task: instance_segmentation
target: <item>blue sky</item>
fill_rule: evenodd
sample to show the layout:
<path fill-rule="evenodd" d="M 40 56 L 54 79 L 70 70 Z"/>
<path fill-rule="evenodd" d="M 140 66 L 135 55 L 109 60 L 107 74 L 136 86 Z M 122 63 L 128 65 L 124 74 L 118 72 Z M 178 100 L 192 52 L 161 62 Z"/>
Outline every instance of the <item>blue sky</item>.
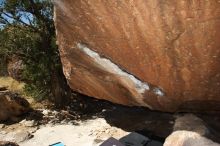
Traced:
<path fill-rule="evenodd" d="M 21 20 L 26 23 L 29 24 L 30 24 L 28 18 L 27 20 L 27 16 L 32 22 L 33 18 L 32 14 L 28 13 L 21 12 L 20 14 L 21 16 Z M 8 20 L 8 21 L 12 23 L 13 21 L 13 19 L 9 17 L 8 17 L 5 15 L 2 16 Z M 4 0 L 0 0 L 0 4 L 2 4 Z"/>

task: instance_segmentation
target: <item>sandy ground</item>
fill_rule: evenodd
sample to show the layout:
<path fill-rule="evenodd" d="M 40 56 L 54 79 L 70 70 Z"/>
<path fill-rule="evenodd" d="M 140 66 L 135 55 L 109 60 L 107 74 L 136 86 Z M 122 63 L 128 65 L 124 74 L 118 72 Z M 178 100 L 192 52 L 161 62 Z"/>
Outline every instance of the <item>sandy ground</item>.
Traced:
<path fill-rule="evenodd" d="M 220 114 L 214 113 L 209 115 L 205 114 L 196 114 L 203 122 L 196 120 L 193 122 L 188 119 L 182 119 L 183 123 L 175 120 L 179 117 L 184 117 L 184 113 L 175 114 L 158 112 L 139 107 L 127 107 L 87 97 L 83 95 L 73 93 L 73 98 L 71 103 L 64 109 L 58 110 L 59 109 L 54 109 L 47 103 L 29 101 L 35 110 L 22 117 L 18 117 L 18 121 L 0 123 L 0 141 L 9 141 L 18 143 L 21 146 L 47 146 L 54 143 L 61 142 L 68 146 L 97 146 L 110 137 L 113 137 L 119 139 L 129 134 L 129 131 L 137 132 L 151 139 L 163 142 L 167 136 L 171 134 L 173 130 L 188 130 L 198 132 L 198 127 L 201 128 L 200 124 L 205 124 L 208 128 L 208 137 L 214 141 L 220 142 Z M 15 81 L 10 78 L 0 78 L 0 85 L 9 87 L 10 90 L 22 93 L 22 88 L 23 84 Z M 177 129 L 175 129 L 176 123 L 177 125 Z"/>
<path fill-rule="evenodd" d="M 30 139 L 23 142 L 19 143 L 20 146 L 47 146 L 54 143 L 59 142 L 61 142 L 68 146 L 97 146 L 101 144 L 102 142 L 110 137 L 114 137 L 114 138 L 118 139 L 128 134 L 128 132 L 126 132 L 118 128 L 114 127 L 112 127 L 108 124 L 106 122 L 103 118 L 96 118 L 98 119 L 88 120 L 83 122 L 79 122 L 78 125 L 65 124 L 57 125 L 53 125 L 49 124 L 42 126 L 34 133 L 33 134 L 33 138 Z"/>

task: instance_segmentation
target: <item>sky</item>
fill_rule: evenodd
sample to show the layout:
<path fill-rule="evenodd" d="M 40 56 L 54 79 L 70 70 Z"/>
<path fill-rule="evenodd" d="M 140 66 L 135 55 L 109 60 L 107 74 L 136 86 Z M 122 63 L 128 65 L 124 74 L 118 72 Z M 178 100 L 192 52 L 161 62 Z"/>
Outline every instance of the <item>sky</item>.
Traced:
<path fill-rule="evenodd" d="M 27 18 L 28 16 L 29 18 L 32 22 L 33 18 L 32 14 L 28 14 L 28 13 L 21 12 L 20 14 L 21 16 L 21 20 L 27 24 L 30 24 Z M 11 23 L 13 22 L 13 19 L 9 17 L 8 17 L 5 15 L 2 16 L 5 18 Z M 0 4 L 1 6 L 4 0 L 0 0 Z M 0 25 L 1 28 L 5 26 L 3 25 L 4 26 Z"/>

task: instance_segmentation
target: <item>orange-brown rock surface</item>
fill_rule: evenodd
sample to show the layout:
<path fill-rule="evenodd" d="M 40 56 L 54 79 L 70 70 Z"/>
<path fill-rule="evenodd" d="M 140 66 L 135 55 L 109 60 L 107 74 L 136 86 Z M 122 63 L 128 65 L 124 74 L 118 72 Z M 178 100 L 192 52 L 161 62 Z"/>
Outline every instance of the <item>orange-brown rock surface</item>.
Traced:
<path fill-rule="evenodd" d="M 55 22 L 57 33 L 57 38 L 65 75 L 72 89 L 87 95 L 101 99 L 105 99 L 119 104 L 145 106 L 155 110 L 170 111 L 174 111 L 178 109 L 203 110 L 219 110 L 220 92 L 220 1 L 218 0 L 113 0 L 55 0 Z"/>

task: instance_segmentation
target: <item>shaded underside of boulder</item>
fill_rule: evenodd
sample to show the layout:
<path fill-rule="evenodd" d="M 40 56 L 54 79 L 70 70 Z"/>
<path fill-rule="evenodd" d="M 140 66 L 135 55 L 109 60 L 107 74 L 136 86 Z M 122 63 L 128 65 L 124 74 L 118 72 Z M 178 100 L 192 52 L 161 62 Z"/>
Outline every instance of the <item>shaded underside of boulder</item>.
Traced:
<path fill-rule="evenodd" d="M 107 0 L 103 1 L 97 0 L 86 0 L 80 1 L 64 0 L 55 0 L 55 23 L 57 34 L 57 40 L 59 47 L 64 72 L 71 88 L 76 91 L 100 99 L 105 99 L 117 103 L 125 105 L 130 105 L 145 106 L 157 110 L 173 112 L 180 108 L 200 111 L 219 110 L 220 99 L 220 4 L 219 0 L 199 0 L 195 1 L 183 0 L 131 0 L 125 1 L 121 0 L 115 1 Z"/>

